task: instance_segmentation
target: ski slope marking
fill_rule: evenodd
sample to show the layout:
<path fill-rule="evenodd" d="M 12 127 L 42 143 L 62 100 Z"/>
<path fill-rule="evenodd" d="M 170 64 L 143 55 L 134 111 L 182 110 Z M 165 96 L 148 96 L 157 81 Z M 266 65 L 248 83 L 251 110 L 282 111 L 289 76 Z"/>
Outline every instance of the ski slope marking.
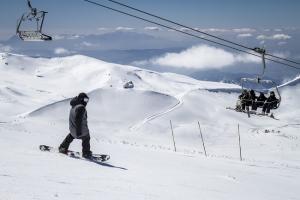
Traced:
<path fill-rule="evenodd" d="M 239 88 L 212 88 L 214 89 L 208 88 L 201 88 L 201 86 L 198 86 L 172 97 L 177 98 L 178 102 L 177 103 L 168 109 L 159 113 L 151 115 L 151 116 L 145 118 L 145 119 L 138 123 L 134 125 L 130 126 L 129 130 L 130 129 L 132 131 L 137 130 L 145 124 L 155 119 L 165 115 L 171 112 L 180 107 L 183 103 L 183 98 L 189 93 L 198 90 L 202 90 L 214 92 L 236 92 L 240 90 Z"/>
<path fill-rule="evenodd" d="M 130 128 L 128 128 L 132 131 L 137 130 L 145 124 L 148 123 L 148 122 L 165 115 L 171 112 L 180 107 L 183 103 L 183 97 L 189 93 L 195 90 L 197 90 L 200 88 L 194 88 L 177 95 L 173 97 L 176 98 L 178 102 L 174 105 L 168 109 L 159 113 L 155 114 L 152 115 L 146 118 L 142 121 L 134 125 L 130 126 Z"/>

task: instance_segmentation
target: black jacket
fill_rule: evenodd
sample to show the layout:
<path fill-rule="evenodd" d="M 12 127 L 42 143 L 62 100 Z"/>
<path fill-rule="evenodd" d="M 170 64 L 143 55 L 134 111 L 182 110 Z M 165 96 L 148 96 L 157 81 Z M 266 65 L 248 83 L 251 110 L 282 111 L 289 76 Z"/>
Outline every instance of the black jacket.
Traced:
<path fill-rule="evenodd" d="M 257 102 L 260 103 L 264 103 L 265 102 L 267 98 L 263 95 L 261 95 L 257 98 Z"/>
<path fill-rule="evenodd" d="M 69 116 L 69 128 L 71 135 L 75 138 L 80 138 L 89 135 L 89 132 L 87 118 L 87 112 L 83 103 L 79 101 L 77 97 L 76 97 L 71 100 L 70 104 L 72 108 L 71 108 Z"/>

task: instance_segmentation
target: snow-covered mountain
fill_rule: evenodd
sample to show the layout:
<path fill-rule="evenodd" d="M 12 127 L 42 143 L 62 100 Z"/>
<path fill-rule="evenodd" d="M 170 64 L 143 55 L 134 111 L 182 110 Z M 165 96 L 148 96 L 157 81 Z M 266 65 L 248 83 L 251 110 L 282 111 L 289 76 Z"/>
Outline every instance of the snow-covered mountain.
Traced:
<path fill-rule="evenodd" d="M 279 121 L 267 117 L 253 116 L 249 119 L 246 115 L 225 109 L 229 106 L 234 106 L 240 89 L 238 85 L 196 80 L 187 76 L 170 73 L 160 73 L 131 66 L 109 63 L 86 56 L 78 55 L 60 58 L 36 58 L 15 54 L 4 54 L 0 55 L 0 130 L 2 134 L 0 142 L 1 157 L 0 166 L 0 199 L 7 199 L 179 199 L 297 199 L 299 195 L 300 162 L 299 157 L 300 148 L 299 129 L 300 122 L 298 97 L 300 93 L 300 84 L 281 87 L 282 106 L 273 112 Z M 108 163 L 100 165 L 86 161 L 69 158 L 63 155 L 41 152 L 37 149 L 40 143 L 57 147 L 68 132 L 69 100 L 80 92 L 86 92 L 91 97 L 87 107 L 92 149 L 95 153 L 106 153 L 111 155 L 111 159 Z M 239 162 L 238 136 L 237 129 L 238 123 L 240 127 L 243 161 Z M 208 156 L 204 156 L 198 126 L 200 122 Z M 171 135 L 170 119 L 173 126 L 177 152 L 173 152 L 173 143 Z M 71 146 L 72 150 L 81 151 L 80 141 L 74 141 Z M 135 84 L 133 89 L 124 89 L 122 85 L 131 80 Z"/>
<path fill-rule="evenodd" d="M 61 57 L 74 55 L 78 54 L 96 58 L 108 62 L 136 66 L 146 69 L 163 72 L 172 72 L 191 76 L 199 80 L 238 82 L 240 77 L 251 77 L 252 74 L 261 74 L 261 62 L 250 62 L 244 55 L 236 55 L 240 53 L 211 43 L 165 30 L 163 31 L 129 31 L 119 30 L 104 33 L 98 32 L 91 34 L 49 34 L 53 36 L 53 41 L 49 42 L 23 42 L 17 36 L 13 36 L 9 39 L 5 41 L 0 41 L 0 51 L 4 51 L 12 53 L 28 55 L 35 57 Z M 250 47 L 248 48 L 261 47 L 266 48 L 268 53 L 278 56 L 294 60 L 299 62 L 299 54 L 300 56 L 299 43 L 300 33 L 298 29 L 293 30 L 287 29 L 278 30 L 242 29 L 223 30 L 213 29 L 204 29 L 203 31 Z M 271 62 L 267 62 L 266 78 L 271 79 L 279 84 L 288 79 L 293 79 L 299 72 L 295 69 L 286 67 Z M 182 66 L 178 67 L 167 66 L 156 62 L 152 63 L 151 61 L 163 58 L 170 54 L 180 55 L 186 51 L 191 53 L 190 56 L 181 58 L 183 65 L 192 62 L 196 60 L 200 60 L 198 68 L 191 68 Z M 219 57 L 218 51 L 224 51 L 228 55 L 237 56 L 239 61 L 230 63 L 226 65 L 231 58 L 223 59 L 210 59 L 208 67 L 202 69 L 201 64 L 208 58 Z M 194 51 L 190 52 L 190 48 L 207 45 L 208 49 Z M 215 62 L 226 67 L 218 68 L 211 67 Z M 217 50 L 209 53 L 210 48 Z"/>
<path fill-rule="evenodd" d="M 279 88 L 285 87 L 288 86 L 294 86 L 299 85 L 300 81 L 300 76 L 298 76 L 292 80 L 285 83 L 279 86 Z"/>

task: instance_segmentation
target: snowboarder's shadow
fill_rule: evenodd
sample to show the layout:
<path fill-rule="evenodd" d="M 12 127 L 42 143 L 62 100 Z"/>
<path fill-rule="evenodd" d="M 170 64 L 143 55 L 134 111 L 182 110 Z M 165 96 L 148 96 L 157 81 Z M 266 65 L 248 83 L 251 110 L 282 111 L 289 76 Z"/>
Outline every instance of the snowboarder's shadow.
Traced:
<path fill-rule="evenodd" d="M 90 160 L 89 161 L 102 166 L 113 168 L 115 168 L 123 170 L 129 170 L 126 168 L 116 166 L 106 163 L 98 161 Z"/>
<path fill-rule="evenodd" d="M 119 169 L 124 170 L 129 170 L 126 168 L 116 166 L 106 163 L 100 161 L 92 160 L 85 159 L 86 161 L 94 163 L 98 165 L 104 166 L 107 167 Z M 75 156 L 72 156 L 72 158 L 78 159 L 82 160 L 83 159 Z"/>

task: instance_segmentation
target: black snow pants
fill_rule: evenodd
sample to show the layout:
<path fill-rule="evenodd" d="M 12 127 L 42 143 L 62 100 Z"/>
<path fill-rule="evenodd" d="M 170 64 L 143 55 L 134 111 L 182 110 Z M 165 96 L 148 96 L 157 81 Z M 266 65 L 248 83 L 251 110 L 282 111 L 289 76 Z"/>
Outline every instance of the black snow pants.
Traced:
<path fill-rule="evenodd" d="M 90 149 L 90 136 L 88 135 L 86 136 L 85 136 L 81 138 L 78 138 L 82 140 L 82 151 L 83 155 L 88 154 L 91 152 Z M 59 147 L 60 149 L 63 148 L 67 150 L 68 150 L 70 145 L 75 138 L 70 134 L 68 134 L 62 143 Z"/>
<path fill-rule="evenodd" d="M 268 113 L 270 113 L 270 110 L 274 108 L 276 105 L 276 103 L 272 102 L 268 102 L 264 103 L 262 111 Z"/>

